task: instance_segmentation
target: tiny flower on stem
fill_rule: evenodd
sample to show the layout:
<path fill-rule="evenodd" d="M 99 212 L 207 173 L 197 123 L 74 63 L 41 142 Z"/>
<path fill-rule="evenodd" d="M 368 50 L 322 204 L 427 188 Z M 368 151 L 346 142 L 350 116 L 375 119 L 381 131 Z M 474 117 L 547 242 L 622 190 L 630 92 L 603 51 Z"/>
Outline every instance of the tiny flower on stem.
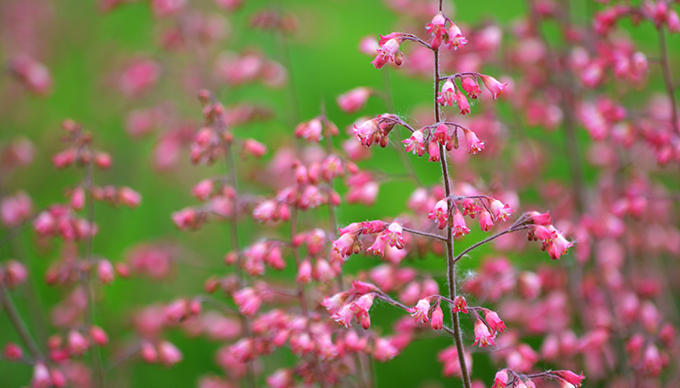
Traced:
<path fill-rule="evenodd" d="M 408 308 L 408 312 L 419 322 L 426 323 L 429 321 L 428 316 L 430 305 L 429 301 L 426 299 L 420 299 L 414 308 Z"/>
<path fill-rule="evenodd" d="M 479 139 L 473 131 L 464 128 L 463 130 L 470 154 L 476 154 L 484 149 L 484 142 L 480 141 Z"/>
<path fill-rule="evenodd" d="M 474 79 L 470 77 L 463 77 L 461 83 L 462 87 L 467 93 L 469 98 L 473 99 L 477 99 L 479 95 L 481 92 L 478 85 Z"/>
<path fill-rule="evenodd" d="M 463 36 L 461 31 L 459 27 L 452 22 L 448 30 L 447 43 L 449 49 L 457 50 L 458 48 L 462 48 L 468 43 L 467 39 Z"/>
<path fill-rule="evenodd" d="M 479 344 L 480 347 L 485 347 L 489 345 L 495 345 L 494 338 L 496 337 L 491 332 L 486 324 L 478 317 L 474 325 L 475 341 L 472 346 Z"/>
<path fill-rule="evenodd" d="M 445 198 L 436 203 L 436 204 L 432 211 L 430 211 L 428 218 L 434 220 L 437 225 L 439 229 L 444 229 L 447 223 L 449 217 L 448 212 L 448 200 Z"/>
<path fill-rule="evenodd" d="M 452 308 L 452 312 L 457 313 L 457 312 L 461 312 L 467 314 L 468 312 L 467 303 L 465 297 L 459 295 L 455 297 L 454 302 Z"/>
<path fill-rule="evenodd" d="M 443 85 L 438 97 L 437 102 L 444 106 L 453 106 L 453 102 L 455 97 L 456 92 L 454 83 L 449 77 Z"/>
<path fill-rule="evenodd" d="M 402 140 L 402 142 L 405 146 L 405 152 L 412 152 L 420 157 L 424 155 L 425 151 L 424 136 L 422 130 L 417 130 L 412 133 L 411 137 L 405 140 Z"/>
<path fill-rule="evenodd" d="M 495 99 L 507 88 L 507 83 L 502 83 L 490 76 L 484 75 L 480 75 L 482 81 L 487 89 L 492 93 L 493 99 Z"/>
<path fill-rule="evenodd" d="M 453 226 L 452 230 L 454 237 L 460 237 L 469 234 L 470 230 L 466 225 L 464 217 L 460 211 L 456 207 L 453 219 Z"/>
<path fill-rule="evenodd" d="M 497 332 L 501 332 L 501 333 L 505 331 L 506 327 L 503 321 L 499 317 L 497 313 L 490 310 L 485 310 L 485 316 L 484 318 L 486 322 L 491 329 L 492 330 Z"/>
<path fill-rule="evenodd" d="M 432 311 L 431 320 L 431 327 L 435 330 L 441 330 L 443 326 L 443 312 L 440 305 L 438 303 L 437 305 L 433 312 Z"/>
<path fill-rule="evenodd" d="M 442 42 L 443 38 L 446 33 L 445 23 L 446 25 L 446 19 L 440 11 L 426 27 L 426 32 L 432 35 L 432 41 L 431 46 L 433 50 L 437 50 L 440 46 Z"/>

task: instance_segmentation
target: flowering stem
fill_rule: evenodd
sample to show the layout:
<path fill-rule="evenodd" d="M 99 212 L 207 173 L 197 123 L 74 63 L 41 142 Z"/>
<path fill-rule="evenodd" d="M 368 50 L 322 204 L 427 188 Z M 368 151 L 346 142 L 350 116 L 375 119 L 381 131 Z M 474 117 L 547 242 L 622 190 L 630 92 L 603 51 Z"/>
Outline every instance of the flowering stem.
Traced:
<path fill-rule="evenodd" d="M 315 340 L 310 329 L 310 321 L 309 310 L 305 290 L 305 286 L 303 282 L 298 282 L 298 291 L 297 296 L 301 305 L 302 313 L 305 318 L 306 326 L 307 331 L 313 341 Z M 296 205 L 293 205 L 290 221 L 290 236 L 292 242 L 297 234 L 297 229 L 298 209 Z M 315 375 L 317 380 L 322 387 L 326 387 L 327 384 L 317 359 L 315 357 L 312 362 Z M 301 264 L 300 256 L 297 248 L 295 245 L 291 245 L 297 270 L 299 271 Z"/>
<path fill-rule="evenodd" d="M 239 283 L 239 288 L 245 287 L 245 279 L 243 274 L 242 265 L 243 257 L 240 248 L 238 233 L 238 222 L 237 218 L 238 206 L 238 195 L 236 169 L 232 146 L 229 142 L 225 147 L 227 155 L 226 156 L 227 167 L 230 176 L 229 179 L 233 190 L 232 215 L 230 222 L 231 248 L 237 253 L 237 260 L 235 268 Z M 248 386 L 252 388 L 258 386 L 252 361 L 247 361 L 247 380 Z M 243 330 L 247 337 L 251 337 L 251 332 L 249 318 L 241 313 L 240 316 Z"/>
<path fill-rule="evenodd" d="M 471 380 L 468 371 L 465 358 L 464 347 L 460 325 L 459 315 L 451 310 L 450 312 L 453 328 L 453 334 L 458 354 L 462 375 L 463 384 L 465 388 L 471 388 Z M 457 292 L 456 287 L 454 249 L 453 233 L 451 225 L 447 225 L 446 241 L 447 261 L 447 271 L 449 298 L 454 301 Z M 441 121 L 440 108 L 437 99 L 440 86 L 439 59 L 439 49 L 435 49 L 434 53 L 434 120 L 437 124 Z M 451 190 L 447 162 L 447 153 L 445 147 L 439 143 L 440 158 L 445 191 L 447 197 L 451 196 Z M 443 8 L 443 0 L 439 0 L 439 11 L 441 12 Z"/>
<path fill-rule="evenodd" d="M 665 33 L 661 25 L 658 29 L 659 43 L 661 64 L 663 72 L 664 82 L 667 90 L 669 101 L 671 105 L 671 111 L 672 127 L 680 134 L 680 125 L 678 122 L 678 114 L 675 97 L 668 55 Z"/>
<path fill-rule="evenodd" d="M 37 345 L 28 330 L 6 289 L 5 285 L 0 281 L 0 302 L 5 310 L 10 320 L 14 326 L 21 339 L 31 354 L 34 359 L 42 359 L 41 353 Z"/>

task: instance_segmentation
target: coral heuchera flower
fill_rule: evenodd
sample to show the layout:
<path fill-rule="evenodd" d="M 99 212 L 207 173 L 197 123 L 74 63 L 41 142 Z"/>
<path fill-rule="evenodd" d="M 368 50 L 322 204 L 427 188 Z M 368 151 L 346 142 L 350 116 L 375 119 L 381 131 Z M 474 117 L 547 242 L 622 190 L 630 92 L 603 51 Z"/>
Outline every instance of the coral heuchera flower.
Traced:
<path fill-rule="evenodd" d="M 424 155 L 425 151 L 424 136 L 422 130 L 415 130 L 412 134 L 408 139 L 402 141 L 405 145 L 405 152 L 412 152 L 420 157 Z"/>
<path fill-rule="evenodd" d="M 457 50 L 459 48 L 463 48 L 467 43 L 467 39 L 463 36 L 461 30 L 456 24 L 452 23 L 451 24 L 448 31 L 447 41 L 446 43 L 449 49 Z"/>
<path fill-rule="evenodd" d="M 484 142 L 480 141 L 479 139 L 473 131 L 466 129 L 464 129 L 465 138 L 468 145 L 469 153 L 472 154 L 476 154 L 484 149 Z"/>
<path fill-rule="evenodd" d="M 449 77 L 443 85 L 441 91 L 437 100 L 441 105 L 446 106 L 453 106 L 453 102 L 456 94 L 455 86 L 452 80 Z"/>
<path fill-rule="evenodd" d="M 378 54 L 375 59 L 371 62 L 376 69 L 380 69 L 388 62 L 394 62 L 397 66 L 401 65 L 402 61 L 402 55 L 399 50 L 401 39 L 398 35 L 396 37 L 389 39 L 384 43 L 382 38 L 380 42 L 380 46 L 378 49 Z"/>
<path fill-rule="evenodd" d="M 507 83 L 502 83 L 490 76 L 484 75 L 480 75 L 485 86 L 492 94 L 494 100 L 507 88 Z"/>
<path fill-rule="evenodd" d="M 453 218 L 453 224 L 452 231 L 455 237 L 460 237 L 470 233 L 470 229 L 466 226 L 464 217 L 460 211 L 456 208 Z"/>
<path fill-rule="evenodd" d="M 426 323 L 429 322 L 428 316 L 430 307 L 430 302 L 426 299 L 422 299 L 418 301 L 415 307 L 407 309 L 418 322 Z"/>
<path fill-rule="evenodd" d="M 445 198 L 436 203 L 435 207 L 433 209 L 429 214 L 429 219 L 434 220 L 437 225 L 439 229 L 444 229 L 447 223 L 448 219 L 448 200 Z"/>
<path fill-rule="evenodd" d="M 474 328 L 475 337 L 475 341 L 473 345 L 479 344 L 480 347 L 485 347 L 489 345 L 495 345 L 494 338 L 496 337 L 491 332 L 488 327 L 482 320 L 478 318 L 475 323 Z"/>
<path fill-rule="evenodd" d="M 443 14 L 439 12 L 426 27 L 426 32 L 432 35 L 432 40 L 431 47 L 435 50 L 439 48 L 441 44 L 446 31 L 445 27 L 446 19 Z"/>
<path fill-rule="evenodd" d="M 504 204 L 500 201 L 495 199 L 491 201 L 490 206 L 491 211 L 495 219 L 507 220 L 509 216 L 513 211 L 508 204 Z"/>

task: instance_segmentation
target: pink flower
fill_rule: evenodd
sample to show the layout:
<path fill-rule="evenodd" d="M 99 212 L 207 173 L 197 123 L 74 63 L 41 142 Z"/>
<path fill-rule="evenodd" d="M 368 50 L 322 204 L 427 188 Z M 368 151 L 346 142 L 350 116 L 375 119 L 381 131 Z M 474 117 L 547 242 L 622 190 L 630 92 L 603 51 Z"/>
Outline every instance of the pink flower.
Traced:
<path fill-rule="evenodd" d="M 405 145 L 405 152 L 412 152 L 420 157 L 424 155 L 425 151 L 424 136 L 422 130 L 418 130 L 413 132 L 411 136 L 407 139 L 402 141 Z"/>
<path fill-rule="evenodd" d="M 362 296 L 356 302 L 352 303 L 351 308 L 355 313 L 357 322 L 367 331 L 370 327 L 370 317 L 368 312 L 372 306 L 375 295 L 374 293 L 370 293 Z"/>
<path fill-rule="evenodd" d="M 263 144 L 253 139 L 246 139 L 243 143 L 243 151 L 248 154 L 256 158 L 262 157 L 267 151 L 267 147 Z"/>
<path fill-rule="evenodd" d="M 503 321 L 499 317 L 497 313 L 490 310 L 486 310 L 484 319 L 490 328 L 494 331 L 501 332 L 501 333 L 505 331 L 506 327 Z"/>
<path fill-rule="evenodd" d="M 430 211 L 428 218 L 434 220 L 437 225 L 439 229 L 444 229 L 447 223 L 449 217 L 448 212 L 448 201 L 446 198 L 437 202 L 435 206 L 432 211 Z"/>
<path fill-rule="evenodd" d="M 437 102 L 444 106 L 453 106 L 454 97 L 456 93 L 454 84 L 449 77 L 444 84 L 437 100 Z"/>
<path fill-rule="evenodd" d="M 480 347 L 485 347 L 489 345 L 495 345 L 494 338 L 496 337 L 491 332 L 488 327 L 482 320 L 478 318 L 474 325 L 475 341 L 472 346 L 479 344 Z"/>
<path fill-rule="evenodd" d="M 573 243 L 567 240 L 561 233 L 556 231 L 556 236 L 549 244 L 544 244 L 545 248 L 553 260 L 559 259 L 561 256 L 567 252 L 569 248 L 573 246 Z"/>
<path fill-rule="evenodd" d="M 470 154 L 476 154 L 484 149 L 484 145 L 485 143 L 479 140 L 475 133 L 467 129 L 463 129 L 463 130 Z"/>
<path fill-rule="evenodd" d="M 507 384 L 508 380 L 508 374 L 506 369 L 502 369 L 495 374 L 494 380 L 494 384 L 491 388 L 505 388 Z"/>
<path fill-rule="evenodd" d="M 377 50 L 378 54 L 375 59 L 371 62 L 376 69 L 380 69 L 388 62 L 394 62 L 397 66 L 401 65 L 402 61 L 402 55 L 399 49 L 401 41 L 401 37 L 394 37 L 382 43 L 382 38 L 380 43 L 379 41 L 380 46 Z"/>
<path fill-rule="evenodd" d="M 470 106 L 468 101 L 466 97 L 462 92 L 458 91 L 455 95 L 456 102 L 459 108 L 460 112 L 461 115 L 465 115 L 470 113 Z"/>
<path fill-rule="evenodd" d="M 403 229 L 401 223 L 398 221 L 393 221 L 388 227 L 382 234 L 381 238 L 389 244 L 389 246 L 398 248 L 399 249 L 404 249 Z"/>
<path fill-rule="evenodd" d="M 15 75 L 24 83 L 24 85 L 34 93 L 45 96 L 51 93 L 53 82 L 48 68 L 43 64 L 26 55 L 20 55 L 10 61 L 10 68 Z"/>
<path fill-rule="evenodd" d="M 441 145 L 446 145 L 449 140 L 450 142 L 451 138 L 448 132 L 449 132 L 448 127 L 444 124 L 439 124 L 436 129 L 434 133 L 432 135 L 432 140 L 434 140 L 438 141 Z"/>
<path fill-rule="evenodd" d="M 446 43 L 449 49 L 457 50 L 458 48 L 462 48 L 468 43 L 467 39 L 463 36 L 461 30 L 456 24 L 452 23 L 451 24 L 448 31 L 448 39 Z"/>
<path fill-rule="evenodd" d="M 491 211 L 494 217 L 497 221 L 499 219 L 504 221 L 508 219 L 508 217 L 513 211 L 508 204 L 504 204 L 500 201 L 495 199 L 491 201 L 490 206 Z"/>
<path fill-rule="evenodd" d="M 361 109 L 366 103 L 368 99 L 372 93 L 372 89 L 365 87 L 358 87 L 347 92 L 341 95 L 337 98 L 337 102 L 340 109 L 349 114 L 357 111 Z"/>
<path fill-rule="evenodd" d="M 413 317 L 419 322 L 425 323 L 429 322 L 428 316 L 430 307 L 430 302 L 426 299 L 422 299 L 418 301 L 415 307 L 407 309 L 409 313 L 410 312 L 412 317 Z"/>
<path fill-rule="evenodd" d="M 183 359 L 183 355 L 177 347 L 171 343 L 167 341 L 162 341 L 158 346 L 158 357 L 161 363 L 170 366 L 175 364 L 179 362 Z"/>
<path fill-rule="evenodd" d="M 428 148 L 428 152 L 430 156 L 428 160 L 432 162 L 436 162 L 440 161 L 440 156 L 441 156 L 438 142 L 433 140 L 429 143 Z"/>
<path fill-rule="evenodd" d="M 446 32 L 445 26 L 446 22 L 445 18 L 441 12 L 439 12 L 426 27 L 426 32 L 432 35 L 432 41 L 431 46 L 434 51 L 439 48 L 442 42 L 444 36 Z"/>
<path fill-rule="evenodd" d="M 539 225 L 543 225 L 543 226 L 551 224 L 552 222 L 549 212 L 544 213 L 540 213 L 536 211 L 533 211 L 528 213 L 532 220 L 534 224 Z"/>
<path fill-rule="evenodd" d="M 296 281 L 302 284 L 307 284 L 311 282 L 312 274 L 312 265 L 309 259 L 302 261 L 298 269 L 298 273 Z"/>
<path fill-rule="evenodd" d="M 360 140 L 361 144 L 367 147 L 371 147 L 372 144 L 377 141 L 376 139 L 379 135 L 379 128 L 378 124 L 377 119 L 374 118 L 366 121 L 358 127 L 354 124 L 353 131 L 354 135 Z"/>
<path fill-rule="evenodd" d="M 478 85 L 474 79 L 470 77 L 464 77 L 461 82 L 462 88 L 467 92 L 468 96 L 469 97 L 473 99 L 477 99 L 481 92 Z"/>
<path fill-rule="evenodd" d="M 141 203 L 142 199 L 141 194 L 128 187 L 120 187 L 117 194 L 120 203 L 130 208 L 134 208 L 138 207 Z"/>
<path fill-rule="evenodd" d="M 259 309 L 262 301 L 260 296 L 252 287 L 246 287 L 233 293 L 234 303 L 239 307 L 239 311 L 244 315 L 252 317 L 256 314 Z"/>
<path fill-rule="evenodd" d="M 354 310 L 352 310 L 352 304 L 346 304 L 339 310 L 330 317 L 341 325 L 345 326 L 346 328 L 350 328 L 351 321 L 355 314 Z"/>
<path fill-rule="evenodd" d="M 33 388 L 49 388 L 52 384 L 48 368 L 46 367 L 44 363 L 39 361 L 35 364 L 32 381 L 31 383 Z"/>
<path fill-rule="evenodd" d="M 345 233 L 340 236 L 336 241 L 332 241 L 333 249 L 334 250 L 340 253 L 343 258 L 352 255 L 352 253 L 357 253 L 357 241 L 356 234 L 352 233 Z M 360 241 L 358 246 L 360 250 Z"/>
<path fill-rule="evenodd" d="M 67 343 L 69 352 L 73 355 L 81 355 L 88 349 L 90 345 L 88 340 L 77 330 L 71 330 L 68 335 Z"/>
<path fill-rule="evenodd" d="M 293 386 L 293 371 L 288 369 L 279 369 L 269 376 L 266 379 L 267 384 L 273 388 L 288 388 Z"/>
<path fill-rule="evenodd" d="M 99 260 L 97 267 L 97 276 L 99 281 L 104 284 L 109 284 L 113 282 L 114 278 L 114 270 L 112 265 L 109 260 Z"/>
<path fill-rule="evenodd" d="M 431 327 L 435 330 L 441 330 L 443 326 L 443 312 L 439 304 L 438 304 L 432 313 L 431 318 Z"/>
<path fill-rule="evenodd" d="M 321 120 L 316 118 L 306 122 L 300 123 L 295 129 L 295 136 L 305 139 L 308 142 L 313 142 L 317 143 L 323 138 L 322 134 L 323 128 Z"/>
<path fill-rule="evenodd" d="M 377 337 L 374 342 L 373 352 L 372 354 L 375 359 L 380 362 L 384 362 L 394 358 L 398 353 L 398 349 L 387 339 L 381 337 Z"/>
<path fill-rule="evenodd" d="M 507 83 L 502 83 L 490 76 L 484 75 L 480 75 L 485 86 L 492 94 L 493 98 L 496 99 L 504 91 L 507 86 Z"/>
<path fill-rule="evenodd" d="M 455 237 L 460 237 L 469 234 L 470 230 L 466 225 L 464 217 L 460 211 L 456 207 L 453 219 L 453 224 L 452 231 Z"/>
<path fill-rule="evenodd" d="M 31 214 L 33 206 L 30 197 L 23 191 L 15 194 L 14 196 L 2 198 L 0 202 L 0 219 L 5 227 L 12 227 L 17 226 L 29 218 Z"/>
<path fill-rule="evenodd" d="M 325 297 L 321 305 L 325 307 L 332 315 L 339 311 L 345 304 L 350 294 L 349 292 L 343 292 L 335 294 L 331 297 Z"/>
<path fill-rule="evenodd" d="M 558 377 L 566 381 L 576 387 L 580 387 L 582 383 L 585 378 L 582 373 L 578 375 L 568 370 L 559 370 L 551 372 Z"/>
<path fill-rule="evenodd" d="M 452 312 L 457 313 L 457 312 L 461 312 L 467 314 L 468 312 L 466 299 L 463 296 L 459 295 L 455 297 L 452 309 Z"/>
<path fill-rule="evenodd" d="M 371 252 L 375 255 L 379 255 L 383 256 L 385 251 L 386 245 L 386 241 L 379 236 L 377 236 L 372 246 L 367 249 L 367 251 Z"/>
<path fill-rule="evenodd" d="M 480 214 L 480 219 L 479 219 L 481 231 L 489 231 L 494 225 L 491 215 L 486 209 L 483 209 Z"/>

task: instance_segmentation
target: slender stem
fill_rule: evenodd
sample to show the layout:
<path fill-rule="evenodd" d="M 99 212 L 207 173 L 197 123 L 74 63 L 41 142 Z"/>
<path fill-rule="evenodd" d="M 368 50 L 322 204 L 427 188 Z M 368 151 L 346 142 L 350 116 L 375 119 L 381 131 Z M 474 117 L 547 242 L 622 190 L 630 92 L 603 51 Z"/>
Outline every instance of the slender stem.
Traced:
<path fill-rule="evenodd" d="M 474 244 L 467 248 L 457 255 L 453 261 L 455 263 L 462 259 L 466 254 L 480 246 L 485 244 L 496 239 L 497 238 L 507 234 L 521 230 L 530 228 L 531 226 L 523 225 L 518 227 L 512 227 L 495 235 L 489 237 Z"/>
<path fill-rule="evenodd" d="M 674 92 L 675 92 L 672 80 L 668 55 L 665 33 L 662 26 L 658 27 L 659 44 L 660 54 L 664 80 L 668 95 L 669 101 L 671 105 L 671 119 L 672 121 L 671 126 L 680 134 L 680 124 L 678 121 L 678 114 Z"/>
<path fill-rule="evenodd" d="M 422 183 L 410 159 L 403 151 L 398 143 L 391 143 L 397 154 L 403 166 L 407 169 L 409 174 L 417 185 L 422 186 Z M 383 98 L 387 112 L 394 112 L 395 110 L 391 90 L 390 74 L 389 69 L 385 69 L 382 73 L 382 79 L 384 98 Z M 411 128 L 410 132 L 414 132 Z"/>
<path fill-rule="evenodd" d="M 464 347 L 460 325 L 459 315 L 450 310 L 453 329 L 453 334 L 458 354 L 462 375 L 463 384 L 465 388 L 471 388 L 471 379 L 467 367 L 465 358 Z M 447 264 L 447 271 L 449 298 L 454 301 L 457 292 L 456 287 L 453 232 L 451 225 L 447 225 L 446 238 Z M 435 49 L 434 54 L 434 117 L 436 124 L 441 121 L 440 107 L 437 98 L 440 87 L 439 58 L 439 49 Z M 447 163 L 447 152 L 443 145 L 439 144 L 439 149 L 443 180 L 446 195 L 448 198 L 451 194 L 450 180 Z M 439 11 L 441 12 L 443 8 L 443 0 L 439 0 Z"/>
<path fill-rule="evenodd" d="M 23 342 L 28 349 L 34 359 L 41 359 L 43 358 L 39 349 L 23 321 L 6 289 L 5 285 L 0 281 L 0 302 L 6 311 L 9 318 Z"/>
<path fill-rule="evenodd" d="M 447 238 L 434 234 L 420 231 L 412 229 L 405 227 L 401 226 L 403 230 L 412 234 L 418 235 L 442 241 L 447 241 Z"/>

